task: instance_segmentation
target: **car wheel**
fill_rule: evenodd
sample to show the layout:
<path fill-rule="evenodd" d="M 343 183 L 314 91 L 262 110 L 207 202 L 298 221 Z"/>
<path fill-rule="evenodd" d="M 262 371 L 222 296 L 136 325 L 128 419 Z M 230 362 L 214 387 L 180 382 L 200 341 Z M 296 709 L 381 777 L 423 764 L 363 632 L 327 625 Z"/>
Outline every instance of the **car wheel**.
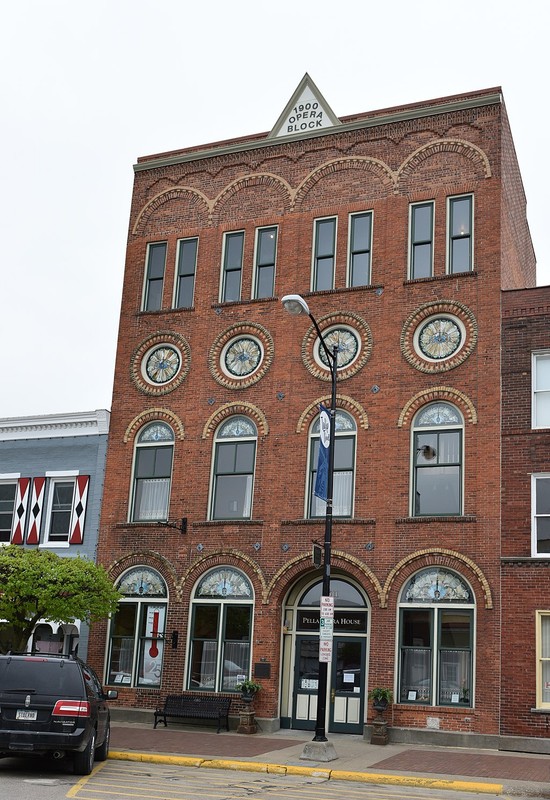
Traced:
<path fill-rule="evenodd" d="M 73 765 L 75 774 L 82 775 L 86 775 L 90 774 L 94 766 L 95 754 L 95 747 L 96 735 L 94 730 L 91 735 L 87 746 L 84 751 L 75 753 Z"/>
<path fill-rule="evenodd" d="M 95 755 L 95 759 L 98 761 L 105 761 L 108 757 L 110 741 L 110 725 L 108 721 L 105 730 L 105 735 L 103 743 L 98 747 L 96 748 Z"/>

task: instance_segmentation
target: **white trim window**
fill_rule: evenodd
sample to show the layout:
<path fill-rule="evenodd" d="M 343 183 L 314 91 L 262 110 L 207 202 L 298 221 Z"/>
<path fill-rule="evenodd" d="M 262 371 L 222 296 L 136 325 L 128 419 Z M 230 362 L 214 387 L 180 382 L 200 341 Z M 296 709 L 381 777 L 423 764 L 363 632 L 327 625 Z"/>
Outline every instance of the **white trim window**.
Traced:
<path fill-rule="evenodd" d="M 221 567 L 206 573 L 196 587 L 192 600 L 187 685 L 188 690 L 196 690 L 217 692 L 224 691 L 236 691 L 236 685 L 250 676 L 252 630 L 254 599 L 252 587 L 247 577 L 241 572 L 229 567 Z"/>
<path fill-rule="evenodd" d="M 254 288 L 253 299 L 269 298 L 274 296 L 278 230 L 276 226 L 256 228 L 256 236 L 254 262 L 254 275 L 253 284 Z"/>
<path fill-rule="evenodd" d="M 194 290 L 197 259 L 198 243 L 198 237 L 178 240 L 176 266 L 175 298 L 174 303 L 174 308 L 192 308 L 194 300 Z"/>
<path fill-rule="evenodd" d="M 166 616 L 168 596 L 166 583 L 158 572 L 146 566 L 138 566 L 123 575 L 117 584 L 117 588 L 125 596 L 120 600 L 117 610 L 111 618 L 109 628 L 106 683 L 111 685 L 140 686 L 159 689 L 161 683 L 165 638 Z"/>
<path fill-rule="evenodd" d="M 174 434 L 169 425 L 158 421 L 149 424 L 141 430 L 136 441 L 134 466 L 131 521 L 137 522 L 158 521 L 168 520 L 174 444 Z"/>
<path fill-rule="evenodd" d="M 548 558 L 550 554 L 550 473 L 543 474 L 532 474 L 532 496 L 531 500 L 532 514 L 532 524 L 531 553 L 534 557 L 539 556 Z"/>
<path fill-rule="evenodd" d="M 248 418 L 243 416 L 234 416 L 223 422 L 217 430 L 214 443 L 212 484 L 211 489 L 210 519 L 251 519 L 257 435 L 256 425 Z"/>
<path fill-rule="evenodd" d="M 220 301 L 223 302 L 240 301 L 241 297 L 241 289 L 245 233 L 242 230 L 237 232 L 229 232 L 224 234 L 223 245 L 222 280 L 221 284 Z"/>
<path fill-rule="evenodd" d="M 354 213 L 349 215 L 348 274 L 348 286 L 352 287 L 368 285 L 371 283 L 371 259 L 372 237 L 373 211 Z"/>
<path fill-rule="evenodd" d="M 356 438 L 356 423 L 352 416 L 344 411 L 337 409 L 335 417 L 335 441 L 334 464 L 333 499 L 333 517 L 349 517 L 353 516 Z M 317 472 L 320 435 L 320 416 L 317 416 L 310 429 L 309 440 L 309 459 L 307 505 L 306 514 L 307 518 L 325 517 L 326 512 L 326 502 L 314 494 Z"/>
<path fill-rule="evenodd" d="M 51 546 L 68 546 L 75 488 L 75 479 L 68 477 L 49 478 L 44 543 Z"/>
<path fill-rule="evenodd" d="M 463 448 L 463 418 L 459 411 L 451 404 L 438 402 L 427 405 L 417 413 L 413 422 L 412 445 L 413 478 L 412 483 L 412 516 L 452 516 L 462 514 Z"/>
<path fill-rule="evenodd" d="M 536 707 L 542 709 L 550 709 L 550 611 L 546 610 L 536 611 L 536 659 L 537 663 L 536 686 Z"/>
<path fill-rule="evenodd" d="M 156 311 L 162 309 L 162 300 L 167 249 L 167 242 L 149 243 L 147 249 L 145 278 L 144 282 L 142 310 L 146 311 Z"/>
<path fill-rule="evenodd" d="M 314 239 L 312 273 L 312 291 L 317 291 L 330 290 L 334 288 L 334 274 L 336 250 L 336 235 L 337 217 L 320 218 L 314 221 Z"/>
<path fill-rule="evenodd" d="M 11 540 L 13 527 L 18 483 L 17 479 L 11 480 L 0 479 L 0 544 L 9 544 Z"/>
<path fill-rule="evenodd" d="M 399 610 L 398 703 L 446 706 L 473 706 L 474 596 L 472 590 L 463 578 L 455 573 L 440 567 L 429 567 L 412 576 L 401 592 Z"/>
<path fill-rule="evenodd" d="M 428 278 L 433 276 L 433 252 L 434 230 L 434 201 L 410 204 L 409 235 L 409 279 Z"/>
<path fill-rule="evenodd" d="M 550 428 L 550 352 L 541 352 L 539 353 L 532 353 L 532 428 Z"/>
<path fill-rule="evenodd" d="M 447 261 L 449 274 L 454 274 L 473 271 L 473 195 L 470 194 L 447 198 Z"/>

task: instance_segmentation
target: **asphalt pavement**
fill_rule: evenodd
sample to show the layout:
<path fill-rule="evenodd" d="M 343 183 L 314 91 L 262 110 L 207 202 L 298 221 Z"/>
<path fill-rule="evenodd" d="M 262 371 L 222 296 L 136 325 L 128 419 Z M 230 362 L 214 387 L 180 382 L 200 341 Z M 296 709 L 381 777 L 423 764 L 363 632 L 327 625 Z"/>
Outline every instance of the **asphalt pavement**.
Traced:
<path fill-rule="evenodd" d="M 550 756 L 504 751 L 403 744 L 372 745 L 360 735 L 328 734 L 328 747 L 335 759 L 329 761 L 303 759 L 304 749 L 311 750 L 312 732 L 283 730 L 273 733 L 240 734 L 234 731 L 217 733 L 209 728 L 168 721 L 168 728 L 137 722 L 113 722 L 111 729 L 110 758 L 176 764 L 196 767 L 293 774 L 311 774 L 331 779 L 468 791 L 491 795 L 517 795 L 550 798 Z"/>

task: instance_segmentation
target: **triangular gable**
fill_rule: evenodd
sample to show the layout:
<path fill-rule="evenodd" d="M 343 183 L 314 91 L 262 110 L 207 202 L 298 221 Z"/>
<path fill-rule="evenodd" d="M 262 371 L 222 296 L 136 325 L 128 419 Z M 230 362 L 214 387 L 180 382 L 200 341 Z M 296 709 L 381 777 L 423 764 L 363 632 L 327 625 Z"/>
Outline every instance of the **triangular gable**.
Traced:
<path fill-rule="evenodd" d="M 18 479 L 14 510 L 11 536 L 10 543 L 21 545 L 24 539 L 25 525 L 27 515 L 31 478 L 20 478 Z"/>
<path fill-rule="evenodd" d="M 309 75 L 306 73 L 267 138 L 276 138 L 300 133 L 305 134 L 324 128 L 333 127 L 341 124 L 340 122 Z"/>

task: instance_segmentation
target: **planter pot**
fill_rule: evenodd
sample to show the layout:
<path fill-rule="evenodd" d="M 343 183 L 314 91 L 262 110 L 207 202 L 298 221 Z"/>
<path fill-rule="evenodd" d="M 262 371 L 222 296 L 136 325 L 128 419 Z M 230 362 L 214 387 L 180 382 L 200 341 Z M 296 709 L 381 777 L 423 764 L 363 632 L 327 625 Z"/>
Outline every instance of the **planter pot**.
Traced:
<path fill-rule="evenodd" d="M 387 709 L 388 705 L 388 701 L 385 699 L 378 699 L 373 701 L 373 709 L 379 713 L 379 714 L 384 712 Z"/>
<path fill-rule="evenodd" d="M 254 692 L 248 692 L 242 691 L 241 694 L 241 699 L 246 703 L 251 703 L 254 699 L 256 693 Z"/>

